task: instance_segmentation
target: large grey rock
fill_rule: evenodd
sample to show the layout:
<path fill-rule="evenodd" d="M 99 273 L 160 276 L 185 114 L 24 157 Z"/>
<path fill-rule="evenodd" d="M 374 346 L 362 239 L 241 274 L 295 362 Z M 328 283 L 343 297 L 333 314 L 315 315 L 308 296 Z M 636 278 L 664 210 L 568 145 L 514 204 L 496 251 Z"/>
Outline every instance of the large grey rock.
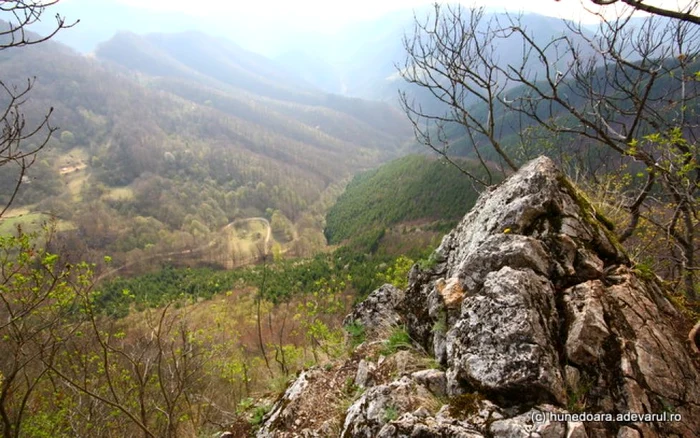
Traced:
<path fill-rule="evenodd" d="M 434 398 L 429 390 L 409 377 L 405 376 L 387 385 L 381 385 L 370 388 L 356 401 L 351 405 L 347 412 L 341 437 L 346 438 L 375 438 L 384 425 L 397 418 L 399 413 L 415 410 Z"/>
<path fill-rule="evenodd" d="M 567 414 L 567 412 L 550 405 L 544 405 L 538 406 L 522 414 L 509 418 L 493 421 L 488 427 L 490 435 L 494 438 L 530 438 L 534 437 L 543 438 L 588 438 L 583 423 L 575 421 L 557 421 L 548 416 L 554 414 Z"/>
<path fill-rule="evenodd" d="M 603 295 L 606 289 L 600 280 L 594 280 L 576 286 L 564 291 L 564 301 L 566 305 L 566 316 L 569 322 L 568 333 L 565 346 L 567 356 L 573 364 L 582 365 L 594 365 L 604 357 L 604 346 L 611 334 L 607 325 L 603 308 Z"/>
<path fill-rule="evenodd" d="M 405 324 L 414 340 L 441 363 L 445 372 L 400 367 L 409 353 L 377 361 L 377 370 L 395 370 L 395 374 L 381 373 L 381 384 L 370 388 L 346 411 L 341 437 L 549 437 L 553 438 L 662 437 L 696 438 L 700 427 L 700 372 L 675 324 L 682 319 L 657 281 L 637 276 L 629 259 L 588 203 L 546 157 L 524 165 L 518 172 L 480 198 L 474 208 L 443 241 L 433 256 L 434 266 L 425 270 L 413 267 L 405 293 L 386 286 L 375 292 L 346 319 L 360 321 L 376 336 L 394 324 Z M 596 413 L 622 414 L 669 413 L 680 415 L 682 421 L 610 422 L 534 421 L 534 415 L 546 412 L 567 413 L 567 409 Z M 358 358 L 346 375 L 368 382 L 369 364 L 358 374 Z M 297 383 L 290 395 L 308 393 L 313 384 Z M 269 420 L 281 425 L 294 414 L 273 413 Z"/>
<path fill-rule="evenodd" d="M 454 394 L 478 390 L 505 406 L 536 402 L 548 402 L 607 412 L 662 412 L 669 409 L 682 414 L 684 422 L 647 424 L 637 423 L 633 427 L 662 435 L 692 436 L 700 429 L 699 372 L 673 327 L 680 316 L 665 297 L 658 284 L 635 276 L 628 258 L 593 209 L 548 158 L 540 158 L 523 166 L 516 174 L 480 198 L 474 208 L 444 240 L 436 252 L 441 263 L 429 272 L 413 272 L 401 310 L 412 335 L 447 367 L 448 392 Z M 586 423 L 585 428 L 594 436 L 615 435 L 622 425 Z M 442 327 L 446 334 L 430 329 Z"/>
<path fill-rule="evenodd" d="M 320 370 L 310 370 L 301 373 L 298 377 L 287 389 L 283 395 L 273 406 L 261 428 L 256 435 L 257 438 L 272 438 L 285 436 L 284 429 L 290 427 L 297 418 L 298 407 L 302 402 L 302 395 L 315 375 L 320 373 Z"/>
<path fill-rule="evenodd" d="M 468 298 L 463 304 L 462 319 L 448 332 L 447 341 L 448 371 L 448 387 L 451 394 L 461 393 L 465 384 L 496 396 L 501 396 L 514 402 L 529 401 L 554 401 L 564 404 L 566 400 L 565 387 L 559 367 L 559 360 L 555 345 L 558 317 L 554 296 L 554 290 L 550 282 L 529 270 L 517 270 L 506 267 L 489 274 L 479 294 Z"/>
<path fill-rule="evenodd" d="M 359 362 L 356 375 L 354 381 L 355 385 L 361 388 L 372 387 L 374 383 L 374 379 L 372 375 L 373 371 L 377 368 L 374 362 L 363 359 Z"/>
<path fill-rule="evenodd" d="M 415 372 L 410 376 L 415 380 L 429 389 L 431 393 L 438 397 L 444 397 L 446 394 L 446 376 L 444 371 L 433 369 L 428 369 Z"/>
<path fill-rule="evenodd" d="M 461 424 L 449 421 L 442 418 L 426 417 L 420 417 L 411 413 L 403 415 L 397 420 L 383 426 L 376 436 L 378 438 L 414 438 L 418 437 L 423 438 L 485 438 L 483 434 L 465 424 Z"/>
<path fill-rule="evenodd" d="M 363 302 L 356 306 L 352 313 L 345 318 L 344 325 L 348 325 L 352 323 L 359 323 L 364 327 L 366 336 L 370 339 L 387 334 L 392 327 L 400 325 L 403 321 L 401 315 L 395 310 L 404 297 L 404 292 L 390 284 L 385 284 L 378 289 L 372 292 Z"/>
<path fill-rule="evenodd" d="M 626 262 L 627 258 L 596 219 L 594 211 L 586 207 L 585 201 L 573 189 L 571 185 L 550 159 L 542 157 L 527 163 L 515 174 L 490 192 L 481 196 L 474 207 L 454 230 L 444 238 L 438 251 L 447 259 L 446 277 L 458 276 L 469 277 L 473 266 L 478 266 L 481 277 L 488 271 L 499 269 L 502 265 L 498 255 L 509 258 L 508 265 L 515 268 L 528 267 L 536 272 L 549 271 L 549 258 L 557 252 L 575 252 L 580 248 L 596 248 L 599 255 L 611 262 Z M 525 250 L 501 248 L 500 240 L 504 234 L 512 237 L 510 246 L 523 245 Z M 560 234 L 575 242 L 574 248 L 566 248 L 566 243 L 557 242 Z M 582 262 L 588 259 L 581 255 Z M 557 274 L 553 271 L 544 274 Z"/>

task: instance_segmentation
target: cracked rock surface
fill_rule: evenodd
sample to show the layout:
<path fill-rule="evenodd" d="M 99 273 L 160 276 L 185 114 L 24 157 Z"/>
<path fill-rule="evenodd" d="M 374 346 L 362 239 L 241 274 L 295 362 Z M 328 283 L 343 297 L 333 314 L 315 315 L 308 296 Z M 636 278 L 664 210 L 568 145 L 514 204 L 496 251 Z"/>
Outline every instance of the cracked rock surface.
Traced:
<path fill-rule="evenodd" d="M 362 359 L 364 392 L 352 401 L 330 436 L 357 437 L 663 437 L 700 437 L 700 374 L 692 352 L 675 328 L 681 318 L 658 281 L 637 275 L 629 259 L 589 203 L 548 159 L 541 157 L 523 166 L 519 171 L 488 193 L 484 193 L 458 226 L 445 237 L 433 257 L 435 265 L 426 271 L 413 267 L 405 292 L 385 286 L 373 294 L 346 319 L 364 324 L 369 333 L 380 333 L 392 325 L 405 324 L 419 351 L 430 353 L 442 369 L 438 371 L 421 371 L 409 366 L 384 374 L 381 369 L 391 362 L 382 357 L 363 357 L 347 361 L 355 364 L 353 378 Z M 570 412 L 609 414 L 678 414 L 682 421 L 585 421 L 547 421 L 543 414 Z M 315 383 L 302 374 L 307 383 L 295 382 L 291 394 L 303 399 Z M 288 436 L 282 427 L 276 430 L 265 425 L 261 436 Z M 284 417 L 284 401 L 280 412 L 271 414 L 269 422 Z"/>

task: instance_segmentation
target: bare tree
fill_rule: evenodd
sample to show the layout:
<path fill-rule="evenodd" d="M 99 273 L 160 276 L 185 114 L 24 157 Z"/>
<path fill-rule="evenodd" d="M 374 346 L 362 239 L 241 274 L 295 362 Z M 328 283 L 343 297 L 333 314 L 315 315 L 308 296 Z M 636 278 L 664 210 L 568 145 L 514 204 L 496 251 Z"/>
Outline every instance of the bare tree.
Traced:
<path fill-rule="evenodd" d="M 675 9 L 667 8 L 655 5 L 649 4 L 649 2 L 644 0 L 591 0 L 592 3 L 601 6 L 606 6 L 613 5 L 617 3 L 622 3 L 635 9 L 652 14 L 669 18 L 681 20 L 697 24 L 700 24 L 700 17 L 697 13 L 699 1 L 693 0 L 683 7 Z"/>
<path fill-rule="evenodd" d="M 44 148 L 57 128 L 50 124 L 50 118 L 53 108 L 49 109 L 41 121 L 32 125 L 27 124 L 22 108 L 37 78 L 28 78 L 24 84 L 9 84 L 0 77 L 0 167 L 5 172 L 11 171 L 17 176 L 8 199 L 0 209 L 0 218 L 5 213 L 15 199 L 29 168 L 35 161 L 38 152 Z M 47 41 L 61 30 L 72 26 L 78 22 L 67 24 L 65 19 L 59 15 L 55 16 L 56 24 L 51 33 L 44 36 L 38 36 L 27 31 L 28 27 L 44 18 L 47 8 L 56 4 L 58 0 L 47 1 L 25 0 L 0 0 L 0 52 L 37 44 Z"/>
<path fill-rule="evenodd" d="M 404 93 L 400 95 L 404 109 L 412 121 L 419 140 L 448 159 L 450 145 L 455 142 L 456 126 L 466 133 L 460 140 L 470 145 L 474 155 L 485 167 L 491 159 L 500 161 L 505 169 L 517 169 L 520 159 L 518 151 L 524 141 L 523 132 L 534 129 L 548 132 L 566 140 L 559 148 L 570 153 L 594 149 L 606 161 L 616 158 L 628 162 L 642 178 L 630 187 L 625 205 L 630 218 L 618 237 L 623 241 L 633 235 L 641 219 L 653 223 L 668 236 L 687 297 L 696 300 L 695 273 L 698 269 L 696 236 L 699 222 L 697 193 L 700 188 L 700 159 L 696 136 L 699 131 L 697 74 L 700 49 L 700 29 L 692 20 L 649 17 L 639 26 L 632 18 L 633 9 L 612 21 L 599 14 L 601 24 L 595 34 L 569 21 L 567 32 L 544 42 L 523 25 L 522 18 L 508 15 L 486 16 L 482 10 L 436 5 L 426 21 L 416 21 L 415 34 L 404 39 L 408 57 L 400 72 L 407 81 L 426 91 L 443 106 L 428 110 Z M 520 48 L 520 59 L 503 62 L 501 49 L 508 43 L 512 49 L 514 40 Z M 666 214 L 655 214 L 663 206 Z"/>

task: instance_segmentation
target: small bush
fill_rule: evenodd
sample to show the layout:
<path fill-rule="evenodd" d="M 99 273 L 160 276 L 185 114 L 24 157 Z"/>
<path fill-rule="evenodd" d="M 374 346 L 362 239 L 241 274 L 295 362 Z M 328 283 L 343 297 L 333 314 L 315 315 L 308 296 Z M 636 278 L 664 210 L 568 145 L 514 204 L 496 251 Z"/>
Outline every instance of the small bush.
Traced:
<path fill-rule="evenodd" d="M 398 417 L 398 409 L 394 406 L 388 406 L 385 410 L 383 416 L 384 421 L 386 422 L 390 422 L 396 420 Z"/>
<path fill-rule="evenodd" d="M 266 405 L 261 406 L 257 406 L 254 410 L 252 415 L 250 419 L 250 424 L 254 426 L 258 426 L 262 424 L 264 417 L 270 410 L 272 406 Z"/>
<path fill-rule="evenodd" d="M 420 259 L 417 263 L 419 268 L 423 271 L 427 271 L 433 269 L 437 264 L 437 258 L 435 254 L 435 252 L 434 252 L 430 254 L 427 259 Z"/>
<path fill-rule="evenodd" d="M 345 327 L 345 329 L 348 334 L 350 338 L 350 345 L 353 350 L 355 348 L 366 341 L 366 333 L 364 325 L 358 321 L 354 321 Z"/>

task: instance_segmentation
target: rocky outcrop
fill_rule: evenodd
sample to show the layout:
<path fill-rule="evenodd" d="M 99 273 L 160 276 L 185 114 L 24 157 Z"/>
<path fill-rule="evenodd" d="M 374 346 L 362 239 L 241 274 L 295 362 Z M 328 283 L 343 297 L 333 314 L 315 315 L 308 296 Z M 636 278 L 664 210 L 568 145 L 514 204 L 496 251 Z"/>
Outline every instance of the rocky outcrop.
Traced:
<path fill-rule="evenodd" d="M 365 335 L 371 339 L 386 335 L 391 328 L 401 323 L 402 319 L 401 315 L 397 312 L 396 308 L 404 299 L 404 292 L 390 284 L 386 284 L 374 291 L 362 302 L 357 305 L 351 314 L 346 317 L 344 323 L 345 326 L 352 323 L 361 324 L 365 329 Z"/>
<path fill-rule="evenodd" d="M 412 268 L 406 291 L 385 287 L 371 295 L 346 321 L 362 323 L 370 333 L 382 333 L 393 325 L 405 325 L 421 354 L 430 353 L 443 370 L 419 370 L 404 365 L 403 372 L 382 373 L 390 359 L 365 355 L 348 361 L 355 364 L 355 381 L 367 389 L 352 399 L 341 424 L 330 436 L 353 437 L 647 437 L 696 437 L 700 427 L 700 374 L 687 343 L 674 327 L 682 318 L 665 296 L 659 281 L 638 275 L 600 216 L 547 158 L 540 158 L 529 163 L 496 188 L 483 195 L 457 228 L 447 235 L 431 259 L 430 269 Z M 265 426 L 263 436 L 286 436 L 284 430 Z M 284 414 L 271 415 L 269 423 Z"/>

